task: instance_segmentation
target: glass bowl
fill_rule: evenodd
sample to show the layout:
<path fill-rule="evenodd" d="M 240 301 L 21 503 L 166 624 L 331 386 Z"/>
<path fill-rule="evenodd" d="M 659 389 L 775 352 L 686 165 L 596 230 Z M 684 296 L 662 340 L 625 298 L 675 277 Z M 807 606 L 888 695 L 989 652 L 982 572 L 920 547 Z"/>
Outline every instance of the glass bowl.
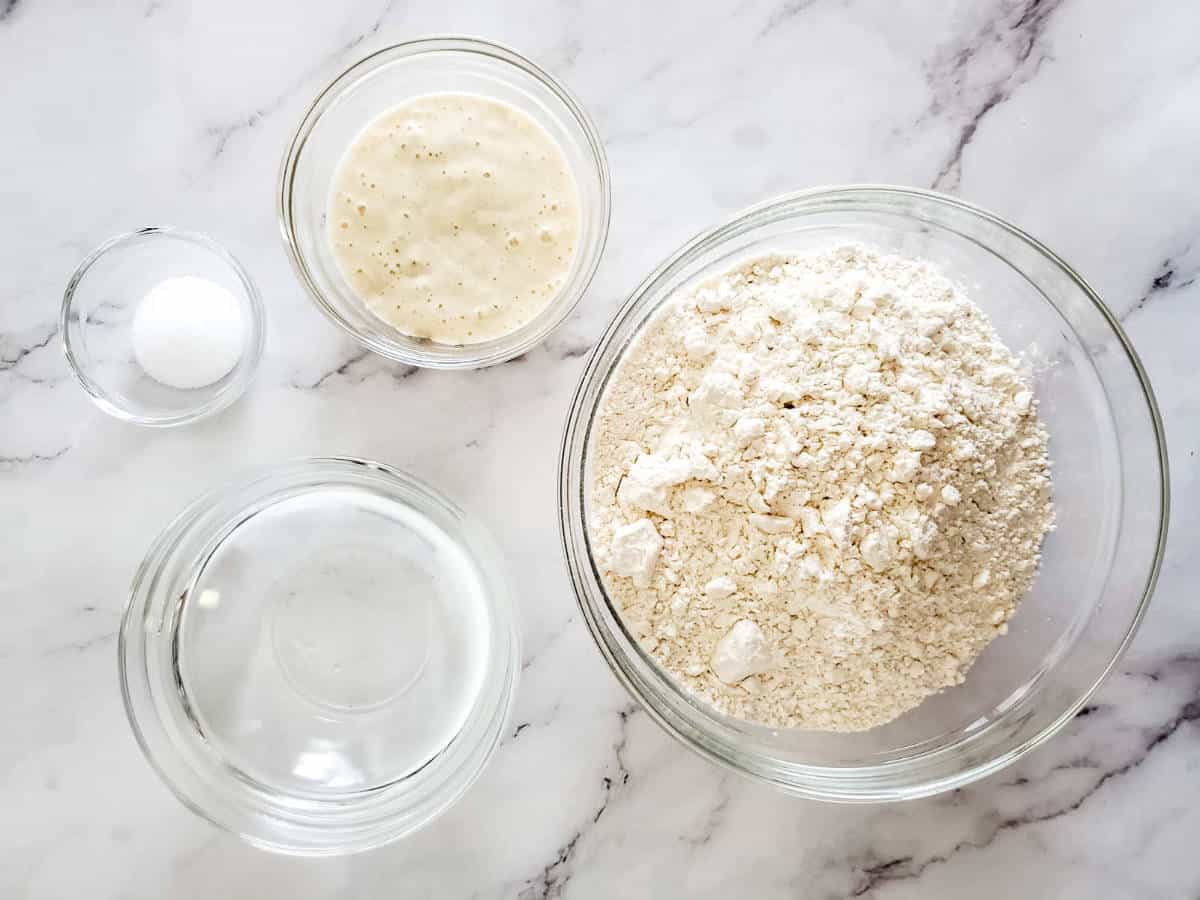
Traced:
<path fill-rule="evenodd" d="M 388 466 L 353 458 L 307 459 L 264 469 L 198 499 L 176 518 L 153 544 L 135 577 L 120 634 L 120 673 L 127 716 L 146 757 L 182 802 L 210 821 L 265 849 L 301 855 L 331 855 L 360 851 L 389 842 L 425 825 L 459 798 L 479 775 L 501 739 L 519 672 L 518 634 L 508 584 L 498 551 L 480 525 L 427 485 Z"/>
<path fill-rule="evenodd" d="M 264 344 L 265 316 L 262 301 L 247 271 L 225 248 L 206 236 L 170 227 L 147 227 L 109 239 L 93 251 L 78 267 L 65 290 L 61 311 L 60 327 L 66 356 L 74 374 L 86 392 L 101 409 L 119 419 L 144 426 L 167 427 L 191 423 L 229 407 L 243 393 L 255 374 Z M 179 389 L 158 382 L 144 372 L 133 355 L 132 324 L 139 302 L 154 285 L 166 278 L 187 275 L 203 277 L 224 287 L 238 302 L 244 326 L 244 339 L 240 359 L 226 375 L 209 385 L 192 389 Z"/>
<path fill-rule="evenodd" d="M 279 186 L 279 219 L 287 249 L 298 276 L 324 314 L 372 352 L 405 364 L 444 369 L 475 368 L 497 364 L 522 354 L 545 339 L 568 316 L 583 295 L 596 270 L 607 238 L 610 215 L 610 188 L 607 161 L 596 128 L 576 100 L 545 71 L 510 49 L 480 40 L 457 37 L 433 37 L 394 45 L 371 55 L 351 66 L 322 91 L 305 115 L 284 157 Z M 545 310 L 517 330 L 490 341 L 460 346 L 409 337 L 373 314 L 341 275 L 326 234 L 326 211 L 334 173 L 346 148 L 372 118 L 410 98 L 435 92 L 462 92 L 486 96 L 518 107 L 538 122 L 560 144 L 578 185 L 581 233 L 572 264 L 561 289 Z"/>
<path fill-rule="evenodd" d="M 1162 424 L 1145 372 L 1118 322 L 1081 277 L 1044 245 L 986 211 L 946 196 L 914 189 L 859 186 L 806 191 L 773 199 L 690 241 L 649 276 L 622 307 L 589 359 L 567 421 L 560 463 L 560 528 L 569 570 L 586 623 L 607 662 L 631 694 L 666 731 L 705 757 L 794 794 L 831 801 L 874 802 L 918 797 L 957 788 L 1002 768 L 1052 735 L 1073 717 L 1122 654 L 1144 613 L 1159 571 L 1168 519 L 1168 475 Z M 983 308 L 1007 345 L 1032 361 L 1040 413 L 1049 431 L 1058 529 L 1046 537 L 1039 576 L 1009 624 L 1009 634 L 991 643 L 967 674 L 965 683 L 934 696 L 895 721 L 869 731 L 850 734 L 767 728 L 722 715 L 678 686 L 630 635 L 606 594 L 589 546 L 587 494 L 590 431 L 608 380 L 634 337 L 660 305 L 683 287 L 728 268 L 737 260 L 769 251 L 802 251 L 852 241 L 935 262 Z"/>

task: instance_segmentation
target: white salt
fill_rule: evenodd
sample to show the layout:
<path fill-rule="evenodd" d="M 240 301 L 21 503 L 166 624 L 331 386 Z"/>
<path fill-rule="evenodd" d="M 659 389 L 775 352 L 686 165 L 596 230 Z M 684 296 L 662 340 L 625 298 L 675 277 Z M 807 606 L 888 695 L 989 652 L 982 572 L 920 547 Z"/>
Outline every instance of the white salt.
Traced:
<path fill-rule="evenodd" d="M 209 385 L 221 379 L 234 368 L 242 354 L 246 327 L 237 298 L 222 286 L 205 278 L 194 276 L 166 278 L 153 287 L 140 302 L 132 323 L 132 339 L 134 358 L 150 377 L 166 386 L 179 389 L 194 389 Z"/>

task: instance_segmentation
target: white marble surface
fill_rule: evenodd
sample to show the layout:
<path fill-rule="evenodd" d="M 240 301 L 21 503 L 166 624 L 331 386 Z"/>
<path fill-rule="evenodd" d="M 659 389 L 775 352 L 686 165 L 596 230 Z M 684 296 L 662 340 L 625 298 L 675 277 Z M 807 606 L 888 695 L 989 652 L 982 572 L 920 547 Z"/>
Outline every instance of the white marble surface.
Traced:
<path fill-rule="evenodd" d="M 1200 636 L 1196 445 L 1200 438 L 1195 359 L 1200 316 L 1200 9 L 1174 0 L 906 0 L 743 0 L 739 3 L 540 2 L 240 0 L 0 0 L 0 523 L 0 678 L 0 895 L 5 898 L 752 897 L 1198 898 L 1200 884 Z M 890 807 L 836 807 L 786 798 L 718 771 L 679 748 L 633 707 L 593 649 L 569 592 L 556 539 L 554 480 L 560 425 L 586 349 L 641 275 L 687 237 L 753 201 L 801 186 L 857 180 L 936 186 L 993 208 L 1047 241 L 1085 273 L 1124 320 L 1157 388 L 1170 440 L 1175 515 L 1164 574 L 1144 630 L 1086 717 L 1012 769 L 952 796 Z M 245 464 L 316 453 L 363 454 L 413 469 L 477 509 L 501 536 L 521 590 L 526 663 L 510 737 L 470 795 L 426 833 L 363 857 L 321 861 L 281 858 L 252 850 L 182 810 L 143 761 L 125 724 L 116 679 L 115 634 L 129 578 L 149 540 L 184 502 Z M 307 101 L 332 71 L 376 45 L 431 32 L 472 32 L 516 45 L 565 80 L 594 114 L 608 148 L 615 190 L 611 242 L 592 290 L 569 325 L 523 361 L 476 373 L 396 378 L 390 365 L 361 353 L 318 315 L 289 271 L 274 221 L 273 194 L 281 149 Z M 248 263 L 270 307 L 269 345 L 256 386 L 216 421 L 165 433 L 124 426 L 95 409 L 67 374 L 55 327 L 61 287 L 84 251 L 112 233 L 160 222 L 211 232 Z"/>

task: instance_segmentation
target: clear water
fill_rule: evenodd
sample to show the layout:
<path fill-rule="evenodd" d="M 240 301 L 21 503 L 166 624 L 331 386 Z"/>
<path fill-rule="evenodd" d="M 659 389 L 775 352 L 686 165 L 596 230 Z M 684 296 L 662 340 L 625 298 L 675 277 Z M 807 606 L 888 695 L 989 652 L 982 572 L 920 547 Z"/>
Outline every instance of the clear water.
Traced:
<path fill-rule="evenodd" d="M 432 760 L 461 730 L 479 694 L 487 664 L 489 615 L 482 575 L 462 545 L 419 510 L 360 488 L 337 486 L 279 500 L 238 525 L 211 554 L 186 597 L 178 631 L 178 670 L 183 693 L 205 738 L 229 765 L 274 790 L 345 793 L 399 781 Z"/>

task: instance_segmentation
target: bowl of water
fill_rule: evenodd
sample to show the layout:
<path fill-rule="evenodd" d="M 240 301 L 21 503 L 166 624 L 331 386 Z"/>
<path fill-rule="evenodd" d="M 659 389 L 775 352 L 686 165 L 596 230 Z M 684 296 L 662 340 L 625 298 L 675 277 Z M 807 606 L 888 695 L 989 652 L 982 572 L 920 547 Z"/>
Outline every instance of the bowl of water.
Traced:
<path fill-rule="evenodd" d="M 152 546 L 134 580 L 120 639 L 121 680 L 128 717 L 144 753 L 176 795 L 195 812 L 264 849 L 303 855 L 331 855 L 369 849 L 419 829 L 450 806 L 481 773 L 503 733 L 519 670 L 518 638 L 508 582 L 493 542 L 479 525 L 435 489 L 395 469 L 362 459 L 305 459 L 254 472 L 195 501 L 172 522 Z"/>

